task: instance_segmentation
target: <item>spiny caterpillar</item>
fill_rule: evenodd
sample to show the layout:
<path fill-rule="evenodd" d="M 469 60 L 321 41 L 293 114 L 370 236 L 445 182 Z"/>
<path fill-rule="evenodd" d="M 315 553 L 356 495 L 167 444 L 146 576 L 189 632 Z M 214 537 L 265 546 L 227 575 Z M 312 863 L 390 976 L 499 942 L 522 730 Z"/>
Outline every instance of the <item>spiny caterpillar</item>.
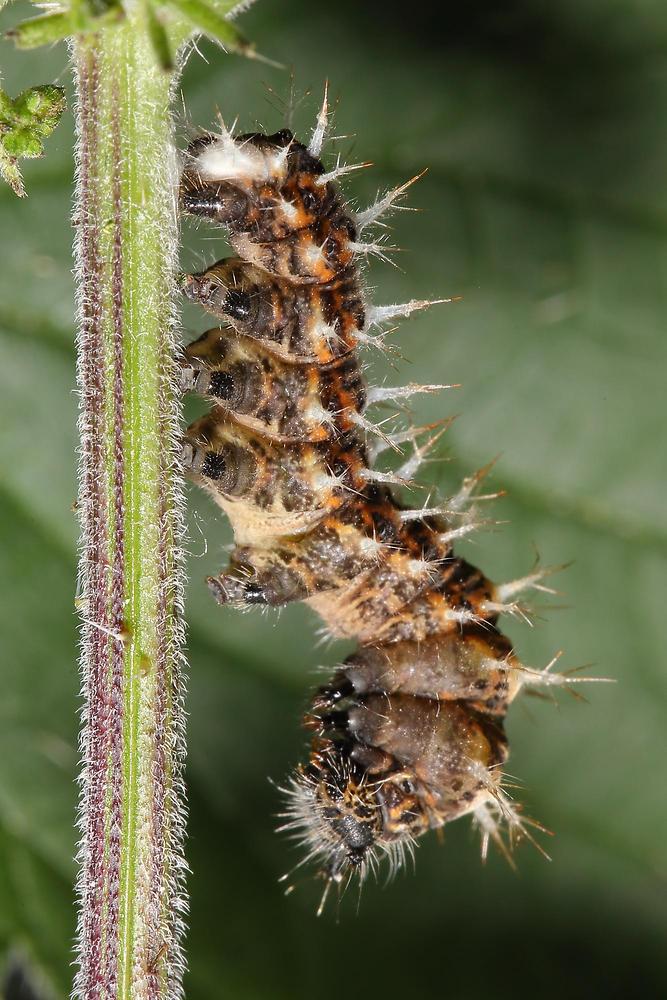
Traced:
<path fill-rule="evenodd" d="M 415 299 L 402 305 L 369 305 L 362 287 L 358 260 L 367 254 L 383 255 L 384 245 L 361 237 L 404 193 L 411 181 L 385 194 L 364 212 L 351 212 L 335 181 L 353 167 L 324 168 L 320 156 L 327 123 L 326 96 L 309 144 L 304 146 L 288 131 L 234 135 L 225 128 L 199 136 L 185 152 L 180 193 L 182 209 L 225 227 L 235 255 L 182 280 L 184 294 L 222 322 L 185 348 L 182 359 L 182 388 L 207 396 L 213 408 L 186 431 L 183 459 L 191 477 L 205 488 L 231 520 L 236 544 L 227 570 L 207 581 L 218 603 L 240 607 L 304 601 L 318 612 L 331 636 L 357 639 L 359 647 L 316 694 L 304 723 L 313 735 L 309 762 L 290 779 L 285 827 L 302 841 L 330 887 L 358 872 L 362 878 L 385 855 L 394 869 L 423 833 L 469 813 L 481 833 L 484 856 L 491 838 L 508 854 L 501 830 L 505 823 L 510 839 L 530 833 L 504 787 L 502 767 L 509 754 L 502 723 L 509 705 L 525 685 L 565 684 L 565 676 L 523 666 L 497 625 L 499 615 L 522 613 L 514 598 L 529 588 L 544 590 L 542 570 L 498 586 L 453 551 L 453 542 L 478 527 L 479 487 L 487 468 L 467 480 L 444 505 L 413 508 L 398 500 L 392 489 L 406 487 L 447 423 L 389 431 L 366 416 L 373 405 L 442 386 L 368 387 L 362 374 L 356 348 L 382 343 L 384 325 L 435 303 Z M 410 448 L 397 471 L 379 471 L 374 463 L 379 453 Z"/>

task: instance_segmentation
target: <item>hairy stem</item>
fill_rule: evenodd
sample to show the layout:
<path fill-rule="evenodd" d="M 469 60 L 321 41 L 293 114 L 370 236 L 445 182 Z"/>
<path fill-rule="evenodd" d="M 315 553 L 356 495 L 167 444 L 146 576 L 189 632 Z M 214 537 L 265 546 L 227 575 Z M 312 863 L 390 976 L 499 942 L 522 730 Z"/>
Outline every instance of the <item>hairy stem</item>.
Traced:
<path fill-rule="evenodd" d="M 80 873 L 79 966 L 74 995 L 85 1000 L 137 1000 L 181 996 L 182 962 L 180 943 L 183 907 L 183 741 L 179 553 L 181 487 L 176 458 L 178 408 L 174 382 L 173 299 L 177 241 L 176 170 L 169 105 L 174 78 L 159 68 L 151 48 L 145 6 L 135 4 L 122 23 L 80 38 L 72 44 L 77 90 L 78 173 L 75 221 L 80 320 L 78 359 L 82 435 L 80 502 L 82 521 L 81 592 L 84 711 Z"/>

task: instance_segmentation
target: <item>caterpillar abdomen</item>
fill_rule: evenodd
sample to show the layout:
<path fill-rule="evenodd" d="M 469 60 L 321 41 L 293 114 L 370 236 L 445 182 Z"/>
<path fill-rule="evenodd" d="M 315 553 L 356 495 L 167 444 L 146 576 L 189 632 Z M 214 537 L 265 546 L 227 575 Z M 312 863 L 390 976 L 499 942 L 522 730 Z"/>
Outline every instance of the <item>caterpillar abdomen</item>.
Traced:
<path fill-rule="evenodd" d="M 313 733 L 310 760 L 290 782 L 286 825 L 303 841 L 330 885 L 356 869 L 363 875 L 383 853 L 396 865 L 421 833 L 469 813 L 481 829 L 485 848 L 490 836 L 502 846 L 501 822 L 525 834 L 523 821 L 502 788 L 502 769 L 508 751 L 502 723 L 507 707 L 525 683 L 562 683 L 562 677 L 523 667 L 497 625 L 499 614 L 517 610 L 514 599 L 520 590 L 539 585 L 542 570 L 499 588 L 453 551 L 453 541 L 479 526 L 477 489 L 486 470 L 467 480 L 447 503 L 430 509 L 410 509 L 393 492 L 410 480 L 443 427 L 407 428 L 393 432 L 374 425 L 367 413 L 374 404 L 441 387 L 368 388 L 356 352 L 374 338 L 373 327 L 431 304 L 417 300 L 401 306 L 371 306 L 365 300 L 358 268 L 359 255 L 379 249 L 359 236 L 408 186 L 389 192 L 367 211 L 353 215 L 334 183 L 345 167 L 327 172 L 319 158 L 326 116 L 326 103 L 308 148 L 285 130 L 272 135 L 205 134 L 186 152 L 181 191 L 183 209 L 225 226 L 236 255 L 182 281 L 185 294 L 222 322 L 186 348 L 182 359 L 183 387 L 211 398 L 213 409 L 187 429 L 184 453 L 186 465 L 230 518 L 237 543 L 228 568 L 208 582 L 218 602 L 240 606 L 306 601 L 320 614 L 330 634 L 359 640 L 359 647 L 315 695 L 305 723 Z M 401 451 L 410 450 L 396 471 L 377 470 L 374 460 L 388 448 Z"/>

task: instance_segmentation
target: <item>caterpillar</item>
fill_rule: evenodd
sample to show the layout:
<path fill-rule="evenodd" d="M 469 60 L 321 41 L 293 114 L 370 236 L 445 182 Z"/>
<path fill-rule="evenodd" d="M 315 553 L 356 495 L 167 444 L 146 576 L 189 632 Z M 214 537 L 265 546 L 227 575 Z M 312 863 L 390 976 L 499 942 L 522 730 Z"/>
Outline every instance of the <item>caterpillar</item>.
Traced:
<path fill-rule="evenodd" d="M 199 135 L 184 152 L 179 201 L 184 211 L 223 227 L 235 255 L 182 278 L 182 291 L 220 323 L 185 348 L 181 360 L 182 388 L 206 396 L 212 408 L 186 430 L 182 458 L 190 476 L 212 496 L 231 522 L 236 543 L 227 569 L 207 581 L 216 602 L 241 608 L 304 601 L 319 614 L 329 635 L 357 640 L 358 648 L 315 693 L 303 723 L 312 735 L 309 759 L 289 780 L 283 828 L 305 845 L 305 860 L 317 864 L 328 888 L 375 870 L 382 857 L 396 870 L 422 834 L 468 814 L 481 832 L 483 856 L 493 840 L 508 857 L 511 842 L 537 824 L 523 816 L 505 789 L 502 768 L 509 754 L 502 720 L 523 687 L 566 684 L 566 675 L 524 667 L 498 626 L 500 615 L 521 613 L 516 597 L 528 589 L 548 590 L 542 581 L 551 570 L 538 567 L 523 578 L 497 586 L 453 550 L 454 542 L 480 526 L 479 503 L 495 496 L 479 492 L 488 467 L 465 480 L 455 495 L 437 506 L 413 507 L 398 498 L 448 423 L 388 430 L 370 418 L 373 406 L 443 386 L 369 387 L 362 373 L 359 351 L 381 342 L 386 324 L 437 303 L 418 299 L 399 305 L 371 305 L 364 291 L 360 263 L 368 254 L 384 256 L 384 244 L 363 236 L 402 197 L 414 179 L 380 196 L 366 211 L 352 212 L 336 182 L 353 167 L 338 164 L 328 171 L 320 158 L 329 118 L 326 95 L 307 146 L 290 132 L 234 134 L 225 127 Z M 404 456 L 395 471 L 377 468 L 377 457 L 393 449 Z"/>

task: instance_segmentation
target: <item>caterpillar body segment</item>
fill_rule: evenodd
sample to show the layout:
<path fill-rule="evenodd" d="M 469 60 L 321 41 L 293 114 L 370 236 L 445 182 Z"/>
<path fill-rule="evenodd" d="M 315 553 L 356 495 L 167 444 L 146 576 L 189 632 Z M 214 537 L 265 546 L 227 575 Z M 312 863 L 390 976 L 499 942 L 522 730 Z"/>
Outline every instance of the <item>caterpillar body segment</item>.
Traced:
<path fill-rule="evenodd" d="M 211 315 L 230 324 L 239 333 L 255 339 L 269 351 L 287 362 L 324 365 L 353 352 L 367 328 L 367 318 L 358 276 L 353 266 L 348 268 L 324 284 L 294 284 L 235 257 L 218 262 L 203 272 L 184 276 L 181 281 L 182 289 L 187 298 L 198 303 Z"/>
<path fill-rule="evenodd" d="M 316 442 L 340 436 L 356 427 L 356 416 L 364 404 L 366 387 L 355 355 L 346 355 L 339 363 L 326 365 L 289 363 L 269 352 L 255 341 L 242 335 L 230 338 L 227 328 L 214 328 L 186 347 L 182 359 L 182 388 L 209 397 L 212 402 L 226 409 L 235 421 L 273 440 L 285 443 Z"/>

